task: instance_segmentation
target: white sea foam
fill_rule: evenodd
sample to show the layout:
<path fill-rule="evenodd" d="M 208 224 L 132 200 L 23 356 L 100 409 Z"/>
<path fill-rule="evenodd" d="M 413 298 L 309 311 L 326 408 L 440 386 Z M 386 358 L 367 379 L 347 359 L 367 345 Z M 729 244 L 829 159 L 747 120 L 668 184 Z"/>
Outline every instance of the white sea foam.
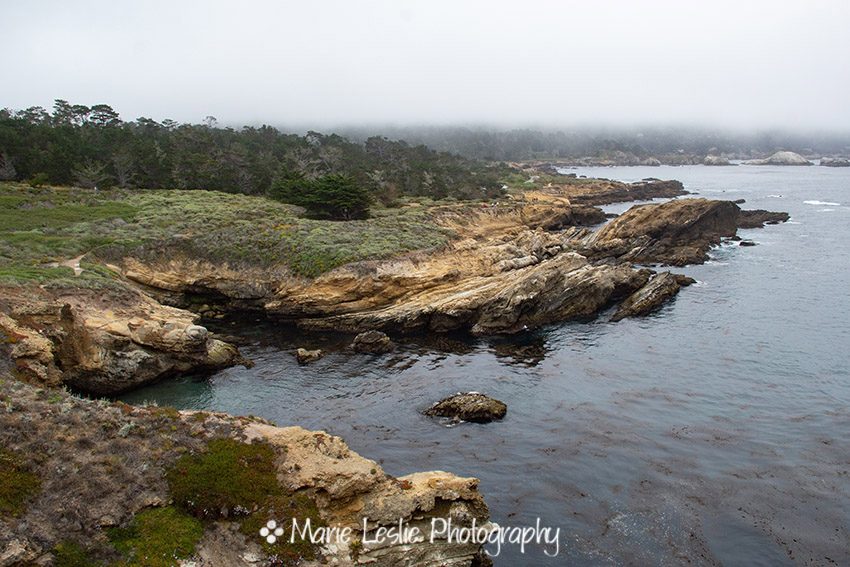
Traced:
<path fill-rule="evenodd" d="M 831 202 L 827 202 L 816 200 L 806 200 L 808 201 L 804 201 L 804 204 L 814 205 L 827 206 L 840 206 L 840 203 Z"/>

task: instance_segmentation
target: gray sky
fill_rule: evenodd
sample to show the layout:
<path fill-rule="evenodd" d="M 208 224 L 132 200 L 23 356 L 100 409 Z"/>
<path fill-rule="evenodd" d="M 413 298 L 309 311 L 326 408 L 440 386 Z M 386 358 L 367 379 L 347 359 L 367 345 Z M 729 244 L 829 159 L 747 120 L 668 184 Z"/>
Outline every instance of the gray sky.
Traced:
<path fill-rule="evenodd" d="M 319 1 L 38 1 L 4 1 L 0 21 L 0 47 L 4 56 L 0 107 L 50 106 L 56 97 L 83 104 L 110 103 L 126 120 L 142 116 L 196 122 L 211 114 L 225 124 L 264 123 L 327 126 L 365 123 L 534 125 L 539 126 L 589 125 L 680 124 L 732 127 L 742 129 L 772 127 L 850 130 L 850 1 L 816 1 L 561 1 Z"/>

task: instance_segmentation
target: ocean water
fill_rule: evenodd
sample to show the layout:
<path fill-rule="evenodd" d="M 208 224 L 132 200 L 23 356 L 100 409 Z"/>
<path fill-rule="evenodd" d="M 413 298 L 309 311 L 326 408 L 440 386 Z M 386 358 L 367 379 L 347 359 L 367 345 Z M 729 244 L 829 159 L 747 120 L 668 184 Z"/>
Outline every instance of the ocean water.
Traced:
<path fill-rule="evenodd" d="M 512 338 L 476 339 L 463 336 L 404 338 L 398 351 L 384 356 L 351 355 L 341 350 L 347 337 L 304 336 L 257 319 L 221 322 L 217 330 L 234 334 L 256 367 L 228 369 L 208 378 L 180 377 L 125 395 L 126 402 L 151 400 L 180 407 L 260 415 L 281 425 L 296 424 L 341 435 L 354 450 L 379 462 L 392 475 L 438 469 L 479 478 L 494 520 L 503 526 L 548 526 L 561 529 L 556 557 L 552 546 L 503 546 L 495 565 L 850 565 L 850 227 L 850 169 L 815 167 L 670 167 L 576 168 L 577 174 L 632 181 L 650 177 L 680 179 L 688 190 L 712 199 L 747 199 L 743 207 L 788 211 L 790 223 L 740 232 L 758 246 L 724 245 L 714 250 L 708 263 L 679 270 L 699 280 L 653 316 L 610 323 L 605 315 L 590 323 L 566 323 Z M 448 427 L 419 413 L 433 402 L 454 392 L 482 391 L 508 403 L 508 416 L 501 422 Z M 297 366 L 291 351 L 297 346 L 329 349 L 327 357 L 307 367 Z M 616 213 L 631 204 L 608 207 Z"/>

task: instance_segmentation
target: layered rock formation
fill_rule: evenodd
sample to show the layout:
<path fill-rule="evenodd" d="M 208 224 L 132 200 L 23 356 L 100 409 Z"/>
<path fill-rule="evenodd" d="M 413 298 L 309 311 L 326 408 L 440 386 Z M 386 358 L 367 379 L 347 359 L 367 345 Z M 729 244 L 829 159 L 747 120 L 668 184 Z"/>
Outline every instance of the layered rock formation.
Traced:
<path fill-rule="evenodd" d="M 573 202 L 593 203 L 682 193 L 681 183 L 650 181 L 629 185 L 592 183 L 549 188 L 526 193 L 521 200 L 505 206 L 446 216 L 441 221 L 460 237 L 438 252 L 344 266 L 313 279 L 288 278 L 272 282 L 256 275 L 255 288 L 275 289 L 253 304 L 274 317 L 295 322 L 304 329 L 355 332 L 374 330 L 396 332 L 468 330 L 476 334 L 512 333 L 557 321 L 590 318 L 647 285 L 652 274 L 647 270 L 634 268 L 630 263 L 681 265 L 706 261 L 708 250 L 726 237 L 734 236 L 739 225 L 749 227 L 788 219 L 783 213 L 743 212 L 734 202 L 684 198 L 663 203 L 637 206 L 596 231 L 578 227 L 552 230 L 590 206 Z M 216 267 L 190 262 L 181 267 L 175 260 L 164 266 L 150 266 L 128 258 L 126 274 L 150 286 L 168 280 L 170 289 L 179 289 L 181 280 L 188 290 L 197 290 L 200 282 L 213 286 L 211 292 L 227 295 L 235 284 L 214 275 Z"/>
<path fill-rule="evenodd" d="M 72 289 L 6 288 L 0 319 L 0 331 L 11 345 L 10 354 L 18 376 L 27 381 L 50 386 L 64 384 L 95 394 L 115 394 L 180 372 L 217 370 L 243 361 L 235 347 L 213 337 L 205 327 L 194 324 L 198 316 L 187 311 L 162 305 L 142 292 L 124 288 L 113 288 L 102 290 Z"/>

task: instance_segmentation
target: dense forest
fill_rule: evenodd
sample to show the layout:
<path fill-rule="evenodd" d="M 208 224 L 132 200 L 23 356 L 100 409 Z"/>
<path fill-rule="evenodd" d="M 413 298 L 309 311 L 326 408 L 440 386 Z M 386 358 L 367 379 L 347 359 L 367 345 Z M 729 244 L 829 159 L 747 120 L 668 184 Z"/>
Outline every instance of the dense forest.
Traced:
<path fill-rule="evenodd" d="M 808 155 L 850 155 L 850 135 L 815 133 L 811 134 L 777 131 L 766 131 L 747 135 L 726 131 L 687 127 L 651 128 L 506 129 L 479 127 L 388 127 L 381 128 L 382 134 L 392 139 L 403 139 L 412 144 L 423 144 L 435 150 L 453 153 L 471 159 L 503 161 L 570 159 L 585 157 L 601 157 L 616 152 L 630 153 L 642 158 L 670 156 L 681 154 L 703 157 L 710 153 L 722 153 L 745 159 L 767 155 L 779 150 L 789 150 Z M 374 133 L 374 128 L 341 128 L 340 133 L 353 140 L 364 140 Z"/>
<path fill-rule="evenodd" d="M 332 217 L 345 218 L 361 216 L 374 199 L 389 204 L 405 195 L 433 197 L 480 198 L 499 192 L 500 167 L 454 155 L 374 135 L 356 143 L 335 134 L 327 135 L 310 131 L 305 135 L 287 134 L 269 126 L 235 128 L 219 127 L 214 117 L 208 117 L 203 124 L 181 124 L 170 120 L 156 121 L 145 117 L 126 123 L 113 108 L 105 104 L 87 106 L 56 99 L 52 112 L 38 106 L 18 111 L 0 109 L 0 180 L 19 180 L 37 184 L 71 185 L 94 187 L 206 189 L 249 194 L 267 194 Z M 325 199 L 336 200 L 330 208 L 315 206 Z"/>

